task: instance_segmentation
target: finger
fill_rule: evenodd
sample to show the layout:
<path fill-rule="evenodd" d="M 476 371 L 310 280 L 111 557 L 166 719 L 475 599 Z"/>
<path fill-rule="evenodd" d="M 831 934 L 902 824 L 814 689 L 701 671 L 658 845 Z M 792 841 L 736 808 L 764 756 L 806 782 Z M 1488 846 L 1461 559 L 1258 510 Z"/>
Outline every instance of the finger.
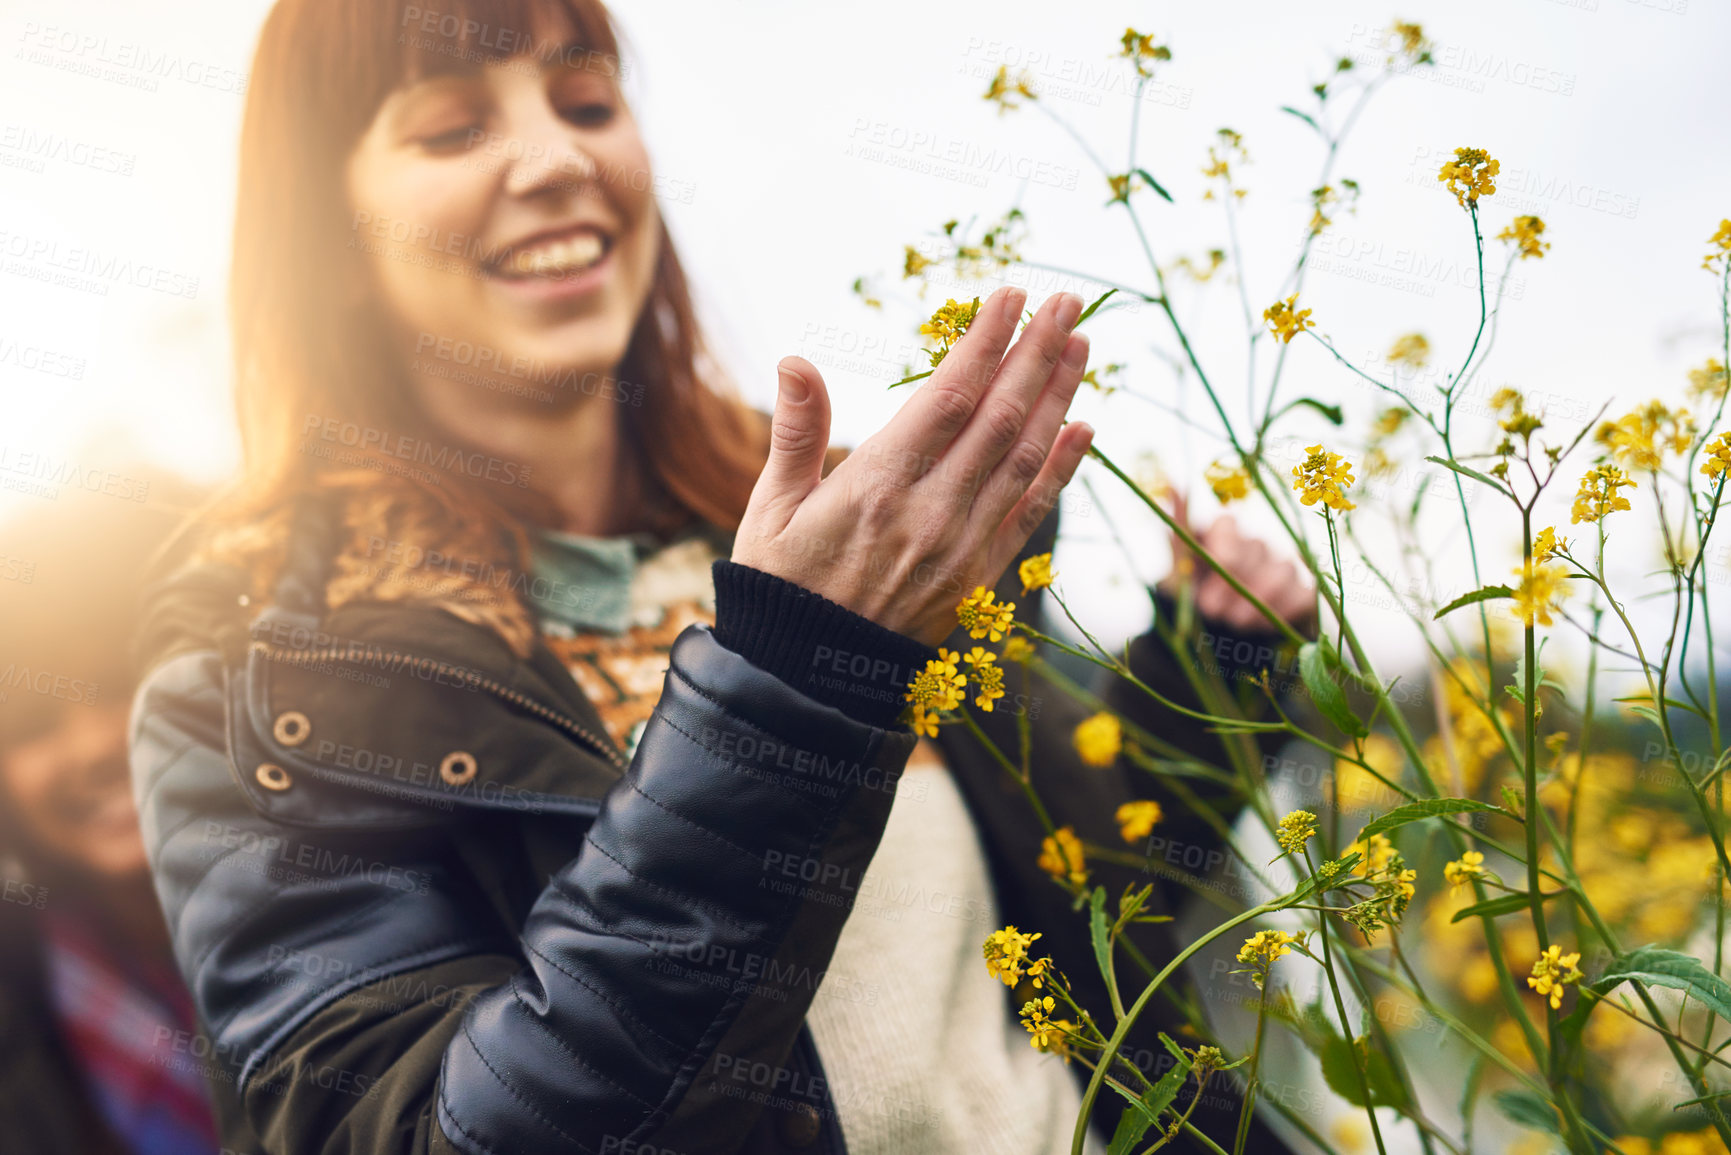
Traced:
<path fill-rule="evenodd" d="M 1196 609 L 1206 618 L 1217 620 L 1224 620 L 1232 600 L 1237 596 L 1219 575 L 1211 572 L 1198 583 L 1196 599 Z"/>
<path fill-rule="evenodd" d="M 977 518 L 988 533 L 1001 524 L 1008 511 L 1022 498 L 1042 469 L 1077 391 L 1087 360 L 1089 343 L 1085 335 L 1072 333 L 1064 344 L 1057 364 L 1034 403 L 1019 438 L 1014 442 L 974 496 L 970 518 Z"/>
<path fill-rule="evenodd" d="M 899 476 L 910 481 L 924 473 L 927 463 L 941 456 L 972 417 L 1014 335 L 1027 296 L 1024 290 L 1008 285 L 992 293 L 981 306 L 975 319 L 927 381 L 881 430 L 860 447 L 871 455 L 892 454 Z"/>
<path fill-rule="evenodd" d="M 1089 448 L 1094 434 L 1092 427 L 1084 422 L 1074 422 L 1065 426 L 1059 433 L 1039 475 L 1020 500 L 994 532 L 987 554 L 987 575 L 993 579 L 1002 574 L 1055 505 L 1064 486 L 1068 484 Z"/>
<path fill-rule="evenodd" d="M 780 533 L 800 504 L 819 483 L 830 435 L 830 404 L 821 373 L 802 357 L 788 356 L 778 363 L 779 386 L 772 419 L 768 459 L 753 489 L 748 505 L 767 519 L 769 532 Z"/>
<path fill-rule="evenodd" d="M 969 495 L 977 492 L 1012 447 L 1017 446 L 1044 390 L 1057 374 L 1065 351 L 1076 352 L 1069 339 L 1084 303 L 1076 293 L 1057 293 L 1042 306 L 996 370 L 990 385 L 944 459 L 942 467 L 953 488 Z M 1080 364 L 1086 364 L 1086 345 L 1079 352 Z M 1044 455 L 1027 475 L 1031 481 Z M 1019 448 L 1022 453 L 1032 454 L 1033 449 Z M 1018 464 L 1025 468 L 1027 459 Z"/>

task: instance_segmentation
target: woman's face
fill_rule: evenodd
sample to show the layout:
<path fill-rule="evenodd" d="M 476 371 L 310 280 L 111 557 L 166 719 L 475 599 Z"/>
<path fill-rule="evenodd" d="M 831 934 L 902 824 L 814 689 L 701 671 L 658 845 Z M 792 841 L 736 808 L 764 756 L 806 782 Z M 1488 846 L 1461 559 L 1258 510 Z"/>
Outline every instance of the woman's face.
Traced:
<path fill-rule="evenodd" d="M 45 733 L 0 752 L 0 801 L 36 852 L 51 857 L 55 866 L 97 879 L 115 881 L 141 875 L 149 866 L 131 792 L 127 756 L 128 705 L 124 703 L 67 707 L 57 725 Z"/>
<path fill-rule="evenodd" d="M 613 374 L 650 290 L 658 255 L 659 221 L 644 143 L 603 58 L 575 50 L 547 61 L 527 55 L 487 64 L 471 75 L 436 76 L 407 84 L 389 94 L 348 158 L 347 181 L 355 246 L 362 248 L 386 307 L 397 322 L 410 366 L 422 361 L 431 372 L 411 374 L 423 382 L 489 370 L 544 382 L 577 382 L 570 372 Z"/>

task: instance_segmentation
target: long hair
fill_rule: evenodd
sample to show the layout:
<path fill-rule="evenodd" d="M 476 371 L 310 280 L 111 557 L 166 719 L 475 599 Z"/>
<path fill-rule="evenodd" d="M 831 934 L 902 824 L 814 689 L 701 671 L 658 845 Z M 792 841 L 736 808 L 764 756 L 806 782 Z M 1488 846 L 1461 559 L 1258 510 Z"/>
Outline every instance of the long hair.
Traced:
<path fill-rule="evenodd" d="M 452 431 L 431 431 L 412 400 L 403 356 L 379 296 L 366 288 L 362 233 L 353 225 L 342 181 L 347 157 L 387 94 L 403 82 L 537 50 L 536 30 L 561 17 L 594 67 L 620 69 L 619 43 L 600 0 L 443 0 L 426 10 L 394 0 L 279 0 L 265 22 L 252 69 L 241 137 L 230 300 L 234 381 L 244 460 L 242 475 L 206 515 L 214 555 L 247 565 L 262 588 L 280 561 L 292 499 L 313 489 L 366 494 L 438 541 L 518 567 L 526 562 L 526 525 L 546 516 L 550 505 L 537 491 L 407 468 L 376 451 L 378 438 L 363 435 L 336 460 L 309 451 L 308 429 L 317 421 L 365 431 L 422 432 L 448 446 L 457 439 Z M 651 488 L 658 514 L 644 513 L 653 528 L 672 528 L 695 518 L 725 529 L 736 529 L 768 451 L 767 421 L 724 385 L 699 333 L 685 273 L 663 222 L 653 282 L 616 373 L 642 400 L 621 405 L 626 446 Z"/>

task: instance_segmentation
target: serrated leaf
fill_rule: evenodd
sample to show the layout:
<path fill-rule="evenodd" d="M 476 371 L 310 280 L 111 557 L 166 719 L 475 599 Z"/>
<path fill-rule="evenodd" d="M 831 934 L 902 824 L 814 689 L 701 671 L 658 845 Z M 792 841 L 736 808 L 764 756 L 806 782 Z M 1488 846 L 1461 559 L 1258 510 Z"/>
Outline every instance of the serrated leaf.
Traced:
<path fill-rule="evenodd" d="M 1505 585 L 1490 585 L 1460 596 L 1437 611 L 1433 616 L 1433 620 L 1438 620 L 1445 615 L 1464 606 L 1494 599 L 1513 598 L 1515 590 Z"/>
<path fill-rule="evenodd" d="M 1490 486 L 1506 496 L 1510 495 L 1507 488 L 1490 476 L 1454 461 L 1436 456 L 1427 456 L 1425 460 L 1445 467 L 1457 473 L 1468 477 Z"/>
<path fill-rule="evenodd" d="M 1111 943 L 1105 909 L 1107 895 L 1104 887 L 1095 887 L 1090 894 L 1090 935 L 1098 965 L 1104 980 L 1110 983 L 1111 959 Z"/>
<path fill-rule="evenodd" d="M 1364 737 L 1368 731 L 1347 705 L 1344 693 L 1330 674 L 1330 668 L 1339 664 L 1330 662 L 1328 653 L 1316 642 L 1307 642 L 1299 649 L 1299 664 L 1302 680 L 1319 711 L 1341 731 L 1351 737 Z"/>
<path fill-rule="evenodd" d="M 1525 894 L 1509 894 L 1471 905 L 1456 912 L 1450 919 L 1451 924 L 1470 918 L 1475 918 L 1488 915 L 1494 917 L 1530 909 L 1529 897 Z M 1560 890 L 1542 893 L 1542 900 L 1547 901 L 1566 892 Z"/>
<path fill-rule="evenodd" d="M 1108 1155 L 1129 1155 L 1149 1128 L 1157 1123 L 1160 1113 L 1169 1107 L 1189 1074 L 1189 1063 L 1182 1058 L 1138 1100 L 1120 1089 L 1119 1093 L 1132 1104 L 1124 1111 L 1108 1148 Z"/>
<path fill-rule="evenodd" d="M 1502 1114 L 1512 1121 L 1522 1126 L 1561 1135 L 1555 1108 L 1543 1097 L 1534 1092 L 1523 1090 L 1504 1090 L 1494 1093 L 1493 1099 Z"/>
<path fill-rule="evenodd" d="M 1430 798 L 1405 804 L 1376 819 L 1364 827 L 1356 841 L 1365 842 L 1372 836 L 1423 819 L 1460 813 L 1490 811 L 1507 814 L 1502 808 L 1476 800 L 1459 798 Z"/>
<path fill-rule="evenodd" d="M 1171 204 L 1174 200 L 1167 190 L 1150 174 L 1144 169 L 1138 167 L 1135 171 L 1145 181 L 1154 192 Z"/>
<path fill-rule="evenodd" d="M 1602 997 L 1625 981 L 1637 981 L 1650 986 L 1662 986 L 1683 991 L 1722 1018 L 1731 1019 L 1731 984 L 1706 968 L 1698 959 L 1683 953 L 1649 944 L 1614 959 L 1603 974 L 1589 984 L 1589 989 Z M 1558 1025 L 1573 1039 L 1578 1039 L 1580 1031 L 1597 1000 L 1582 998 L 1574 1011 Z"/>

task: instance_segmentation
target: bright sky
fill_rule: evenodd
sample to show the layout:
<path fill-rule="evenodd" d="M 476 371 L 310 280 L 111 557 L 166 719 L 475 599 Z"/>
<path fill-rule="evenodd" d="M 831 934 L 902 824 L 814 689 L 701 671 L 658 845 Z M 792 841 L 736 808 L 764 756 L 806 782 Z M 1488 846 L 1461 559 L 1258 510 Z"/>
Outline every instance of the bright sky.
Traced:
<path fill-rule="evenodd" d="M 1680 398 L 1685 371 L 1718 349 L 1715 282 L 1698 268 L 1707 237 L 1731 209 L 1731 159 L 1719 145 L 1731 84 L 1721 58 L 1731 38 L 1731 5 L 1704 0 L 1412 0 L 1396 8 L 1372 2 L 1052 5 L 1011 0 L 983 7 L 880 0 L 868 7 L 759 0 L 624 0 L 617 8 L 633 53 L 632 94 L 661 175 L 677 193 L 665 204 L 715 337 L 747 395 L 768 405 L 778 357 L 800 352 L 824 369 L 834 396 L 837 440 L 861 441 L 902 401 L 882 388 L 916 352 L 915 327 L 932 305 L 898 280 L 903 243 L 928 241 L 945 219 L 993 218 L 1016 204 L 1028 215 L 1029 258 L 1143 286 L 1152 280 L 1122 210 L 1108 210 L 1101 173 L 1053 121 L 1027 109 L 1001 117 L 979 97 L 1000 62 L 1028 68 L 1041 98 L 1115 168 L 1123 166 L 1131 107 L 1126 65 L 1108 58 L 1127 23 L 1154 34 L 1174 52 L 1143 105 L 1138 157 L 1178 201 L 1136 196 L 1160 259 L 1199 255 L 1226 241 L 1219 204 L 1202 202 L 1205 151 L 1222 125 L 1242 132 L 1251 156 L 1239 228 L 1254 311 L 1271 302 L 1295 253 L 1322 160 L 1316 137 L 1280 104 L 1311 108 L 1308 91 L 1344 52 L 1373 64 L 1377 31 L 1395 18 L 1420 21 L 1437 43 L 1438 67 L 1391 84 L 1367 107 L 1334 170 L 1362 185 L 1362 202 L 1323 237 L 1304 298 L 1318 326 L 1352 357 L 1375 357 L 1404 331 L 1423 330 L 1446 363 L 1460 359 L 1479 318 L 1467 219 L 1433 177 L 1448 150 L 1470 143 L 1502 159 L 1501 191 L 1484 208 L 1492 231 L 1518 212 L 1544 215 L 1553 251 L 1516 268 L 1485 386 L 1511 384 L 1549 397 L 1556 424 L 1654 395 Z M 109 0 L 9 0 L 0 26 L 0 432 L 0 513 L 46 499 L 31 478 L 31 454 L 118 474 L 142 458 L 215 480 L 236 464 L 226 378 L 223 300 L 241 86 L 265 3 L 197 0 L 164 9 Z M 1142 627 L 1147 612 L 1097 511 L 1079 490 L 1059 563 L 1061 585 L 1113 639 Z M 1170 477 L 1195 485 L 1221 443 L 1141 400 L 1084 396 L 1074 412 L 1097 425 L 1100 447 L 1124 463 L 1152 451 Z M 1124 383 L 1214 427 L 1194 379 L 1179 388 L 1163 360 L 1176 346 L 1161 318 L 1148 308 L 1092 323 L 1095 363 L 1127 363 Z M 1243 326 L 1235 287 L 1221 282 L 1183 291 L 1181 307 L 1236 419 L 1243 415 Z M 1292 345 L 1282 397 L 1317 396 L 1346 406 L 1348 427 L 1325 435 L 1356 458 L 1377 400 L 1307 340 Z M 1163 534 L 1116 496 L 1108 502 L 1149 580 L 1167 565 Z M 1461 538 L 1441 528 L 1421 544 L 1439 566 L 1445 595 L 1469 588 Z M 1365 630 L 1390 660 L 1412 653 L 1397 611 L 1365 601 Z M 1485 502 L 1481 537 L 1494 581 L 1517 554 L 1505 520 Z M 1619 565 L 1637 583 L 1658 555 L 1633 518 L 1622 531 Z M 848 288 L 863 273 L 885 290 L 883 311 L 865 309 Z M 1327 427 L 1305 415 L 1291 425 L 1292 445 L 1306 444 Z M 1483 446 L 1486 422 L 1465 419 L 1464 443 Z M 1034 280 L 1036 298 L 1075 282 Z M 1360 533 L 1384 538 L 1383 523 L 1364 517 Z"/>

